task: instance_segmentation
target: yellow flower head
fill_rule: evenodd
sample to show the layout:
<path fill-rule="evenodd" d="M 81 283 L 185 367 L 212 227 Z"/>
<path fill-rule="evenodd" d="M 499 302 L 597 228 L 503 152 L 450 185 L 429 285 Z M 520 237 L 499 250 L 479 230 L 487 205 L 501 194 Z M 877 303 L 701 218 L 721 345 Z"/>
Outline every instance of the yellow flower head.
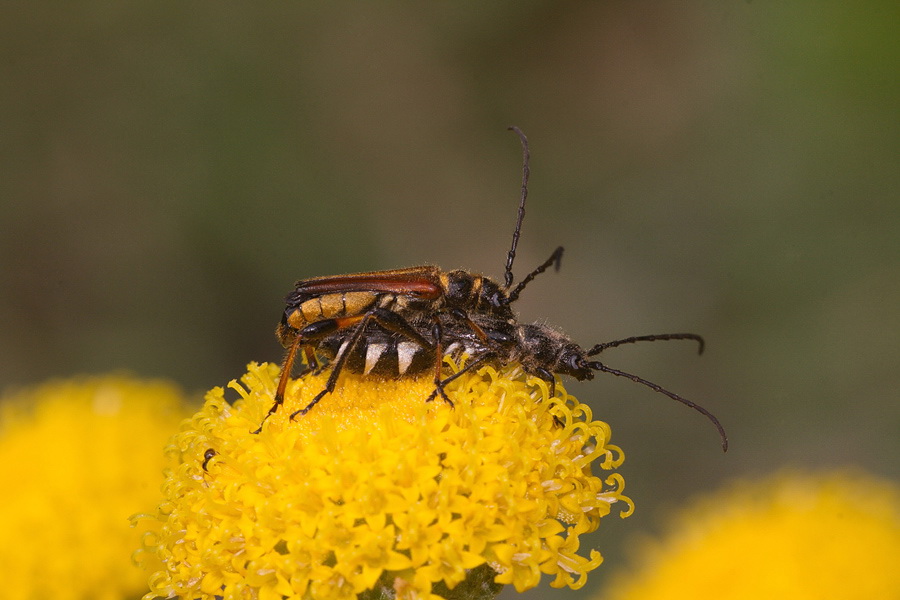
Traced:
<path fill-rule="evenodd" d="M 605 600 L 745 600 L 772 599 L 811 600 L 838 598 L 845 600 L 900 600 L 900 489 L 891 483 L 860 474 L 840 473 L 817 475 L 786 473 L 762 482 L 746 482 L 704 499 L 681 515 L 665 540 L 644 546 L 640 565 L 619 575 L 611 588 L 599 597 Z"/>
<path fill-rule="evenodd" d="M 157 502 L 165 461 L 161 450 L 186 413 L 180 393 L 168 383 L 136 381 L 127 377 L 112 376 L 53 383 L 4 397 L 0 404 L 0 480 L 6 483 L 0 498 L 0 568 L 3 600 L 119 600 L 138 597 L 147 591 L 145 575 L 131 563 L 131 555 L 140 535 L 129 525 L 128 516 Z"/>
<path fill-rule="evenodd" d="M 551 399 L 546 384 L 513 367 L 466 373 L 447 387 L 455 408 L 441 401 L 423 402 L 433 388 L 429 377 L 388 380 L 344 373 L 336 389 L 307 414 L 290 422 L 286 416 L 307 404 L 324 386 L 327 375 L 308 375 L 290 384 L 283 407 L 267 420 L 261 434 L 252 434 L 272 404 L 278 366 L 252 364 L 241 382 L 228 384 L 242 398 L 231 406 L 220 387 L 208 392 L 205 406 L 172 441 L 181 463 L 169 475 L 158 517 L 164 523 L 158 539 L 146 548 L 158 555 L 166 567 L 151 577 L 152 596 L 204 599 L 350 599 L 366 592 L 400 598 L 438 598 L 469 578 L 487 576 L 488 586 L 511 583 L 520 591 L 537 585 L 542 572 L 555 576 L 554 586 L 580 587 L 602 558 L 594 549 L 587 558 L 578 554 L 580 534 L 595 530 L 617 500 L 630 507 L 620 475 L 593 476 L 590 463 L 611 471 L 623 461 L 621 450 L 609 444 L 610 429 L 560 387 Z"/>

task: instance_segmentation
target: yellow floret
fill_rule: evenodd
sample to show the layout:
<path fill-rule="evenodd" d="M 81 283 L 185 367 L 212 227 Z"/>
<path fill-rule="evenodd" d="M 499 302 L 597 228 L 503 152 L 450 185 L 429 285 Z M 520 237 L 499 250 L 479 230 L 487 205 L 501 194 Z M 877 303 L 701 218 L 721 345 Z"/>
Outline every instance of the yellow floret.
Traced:
<path fill-rule="evenodd" d="M 537 586 L 542 573 L 554 576 L 553 586 L 579 588 L 602 559 L 595 549 L 585 557 L 578 553 L 578 535 L 595 530 L 615 502 L 622 501 L 629 515 L 632 502 L 622 494 L 625 481 L 618 475 L 594 476 L 591 466 L 610 471 L 622 464 L 622 451 L 608 443 L 611 431 L 559 385 L 551 399 L 546 384 L 513 366 L 466 373 L 447 387 L 455 407 L 442 401 L 424 402 L 434 386 L 428 377 L 393 380 L 343 373 L 336 389 L 307 414 L 290 422 L 286 416 L 304 406 L 323 388 L 328 374 L 306 376 L 290 384 L 284 406 L 268 419 L 260 435 L 252 434 L 272 404 L 278 366 L 253 364 L 240 383 L 228 384 L 241 397 L 232 405 L 225 401 L 222 387 L 208 393 L 205 406 L 171 442 L 181 464 L 169 474 L 158 516 L 163 528 L 159 538 L 148 546 L 166 565 L 151 578 L 152 596 L 235 600 L 249 597 L 328 600 L 355 598 L 367 590 L 388 590 L 398 598 L 432 598 L 488 572 L 497 587 L 511 582 L 519 591 Z"/>

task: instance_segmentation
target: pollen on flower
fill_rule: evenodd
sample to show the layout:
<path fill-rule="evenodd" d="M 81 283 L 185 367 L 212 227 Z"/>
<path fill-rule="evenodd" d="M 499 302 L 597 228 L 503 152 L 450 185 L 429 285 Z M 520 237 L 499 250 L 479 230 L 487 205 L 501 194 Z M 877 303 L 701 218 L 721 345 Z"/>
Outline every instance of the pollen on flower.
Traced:
<path fill-rule="evenodd" d="M 146 545 L 166 566 L 151 577 L 151 597 L 220 598 L 350 599 L 368 591 L 384 590 L 396 598 L 439 598 L 489 572 L 492 585 L 512 584 L 520 591 L 536 586 L 544 573 L 553 576 L 552 586 L 579 588 L 602 559 L 596 549 L 579 555 L 579 535 L 595 530 L 616 502 L 630 511 L 632 502 L 623 495 L 624 481 L 618 474 L 594 475 L 591 469 L 614 470 L 624 461 L 620 448 L 609 444 L 610 429 L 559 385 L 551 399 L 546 384 L 513 366 L 498 369 L 488 366 L 462 376 L 447 386 L 455 407 L 441 401 L 423 402 L 434 387 L 429 377 L 392 380 L 343 373 L 336 389 L 307 414 L 290 422 L 287 415 L 306 405 L 323 387 L 328 374 L 305 376 L 290 383 L 284 406 L 268 419 L 259 435 L 252 434 L 272 404 L 278 365 L 251 365 L 242 380 L 227 386 L 240 397 L 231 405 L 221 387 L 209 391 L 205 405 L 173 439 L 170 449 L 180 463 L 168 476 L 158 514 L 162 532 Z"/>

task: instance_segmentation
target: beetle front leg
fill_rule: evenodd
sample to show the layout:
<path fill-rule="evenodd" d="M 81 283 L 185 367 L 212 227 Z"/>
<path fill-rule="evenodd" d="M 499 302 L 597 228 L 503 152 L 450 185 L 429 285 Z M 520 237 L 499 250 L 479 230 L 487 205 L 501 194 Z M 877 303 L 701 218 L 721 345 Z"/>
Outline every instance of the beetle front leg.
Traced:
<path fill-rule="evenodd" d="M 281 372 L 273 403 L 269 410 L 263 418 L 258 428 L 251 433 L 256 434 L 260 433 L 266 420 L 277 411 L 278 407 L 282 405 L 286 388 L 293 366 L 295 360 L 296 354 L 301 342 L 301 337 L 298 333 L 290 346 L 282 364 Z"/>

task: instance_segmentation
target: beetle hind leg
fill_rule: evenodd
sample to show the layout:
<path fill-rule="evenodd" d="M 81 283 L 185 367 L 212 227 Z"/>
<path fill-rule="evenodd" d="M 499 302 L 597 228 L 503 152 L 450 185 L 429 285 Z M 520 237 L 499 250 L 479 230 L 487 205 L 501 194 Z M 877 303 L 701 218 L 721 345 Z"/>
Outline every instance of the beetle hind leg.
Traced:
<path fill-rule="evenodd" d="M 298 349 L 301 342 L 301 336 L 298 334 L 290 346 L 283 361 L 278 385 L 276 391 L 274 401 L 269 410 L 263 418 L 258 428 L 251 433 L 255 434 L 259 434 L 268 418 L 277 411 L 278 407 L 283 404 L 287 384 L 289 380 Z"/>

